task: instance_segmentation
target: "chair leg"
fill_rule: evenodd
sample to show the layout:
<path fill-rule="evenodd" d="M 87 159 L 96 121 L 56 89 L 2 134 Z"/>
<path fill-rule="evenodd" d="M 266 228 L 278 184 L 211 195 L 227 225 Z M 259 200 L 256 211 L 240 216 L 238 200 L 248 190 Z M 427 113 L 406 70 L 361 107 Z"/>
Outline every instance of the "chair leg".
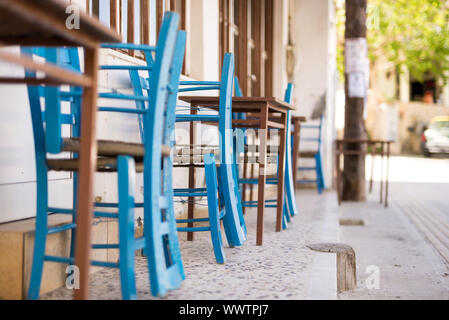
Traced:
<path fill-rule="evenodd" d="M 217 192 L 218 191 L 217 180 L 216 165 L 214 156 L 211 154 L 209 154 L 204 156 L 206 182 L 207 190 L 207 197 L 209 212 L 209 218 L 211 237 L 215 255 L 217 263 L 222 264 L 225 262 L 225 257 L 220 227 L 220 222 L 218 201 Z"/>
<path fill-rule="evenodd" d="M 169 290 L 178 289 L 185 277 L 179 245 L 173 206 L 173 190 L 171 184 L 172 178 L 170 158 L 164 158 L 163 173 L 161 177 L 160 160 L 155 161 L 150 157 L 144 157 L 144 164 L 145 168 L 149 168 L 144 177 L 144 195 L 145 199 L 144 208 L 144 231 L 151 295 L 162 297 L 166 295 Z M 165 184 L 163 195 L 161 195 L 161 183 Z M 164 199 L 165 204 L 165 208 L 161 206 L 161 199 Z M 151 155 L 151 148 L 145 152 Z M 157 166 L 152 164 L 157 162 Z"/>
<path fill-rule="evenodd" d="M 220 167 L 221 175 L 220 183 L 221 189 L 219 190 L 223 192 L 225 202 L 226 210 L 226 214 L 223 219 L 225 227 L 229 229 L 230 239 L 227 241 L 231 240 L 233 246 L 238 246 L 242 245 L 246 239 L 246 228 L 245 223 L 243 217 L 243 213 L 239 211 L 238 200 L 235 191 L 233 183 L 232 164 L 221 163 Z"/>
<path fill-rule="evenodd" d="M 322 158 L 320 153 L 320 168 L 321 186 L 323 190 L 326 188 L 325 183 L 323 170 L 322 159 Z"/>
<path fill-rule="evenodd" d="M 285 181 L 285 194 L 286 192 L 285 202 L 287 203 L 288 211 L 291 216 L 297 215 L 297 211 L 295 195 L 295 184 L 293 178 L 291 152 L 286 153 L 286 158 Z"/>
<path fill-rule="evenodd" d="M 226 214 L 228 210 L 225 205 L 225 202 L 222 187 L 223 184 L 221 176 L 221 172 L 219 169 L 217 172 L 218 181 L 219 199 L 220 206 L 220 210 L 225 210 Z M 232 239 L 232 234 L 230 229 L 227 223 L 223 223 L 223 225 L 226 237 L 228 244 L 228 246 L 232 248 L 235 247 L 235 246 Z"/>
<path fill-rule="evenodd" d="M 246 226 L 244 218 L 244 214 L 242 205 L 241 200 L 242 199 L 240 193 L 238 180 L 239 178 L 238 170 L 238 165 L 236 161 L 236 158 L 234 158 L 235 162 L 232 166 L 233 170 L 233 182 L 234 188 L 233 188 L 235 196 L 238 215 L 239 215 L 240 224 L 243 230 L 246 239 L 247 231 Z"/>
<path fill-rule="evenodd" d="M 48 187 L 47 172 L 44 167 L 43 163 L 39 163 L 36 170 L 37 184 L 37 202 L 35 240 L 34 244 L 33 261 L 30 282 L 28 290 L 28 299 L 32 299 L 34 300 L 39 298 L 44 262 L 47 232 L 48 214 L 47 210 L 48 204 Z"/>
<path fill-rule="evenodd" d="M 72 223 L 76 225 L 77 211 L 77 199 L 78 179 L 78 173 L 74 171 L 73 176 L 73 206 L 74 212 L 72 218 Z M 75 251 L 76 235 L 76 228 L 75 228 L 71 230 L 71 236 L 70 253 L 70 258 L 74 258 Z"/>
<path fill-rule="evenodd" d="M 315 159 L 316 165 L 315 164 L 316 170 L 316 176 L 318 193 L 321 194 L 324 188 L 323 181 L 323 176 L 321 162 L 321 157 L 319 153 L 315 155 Z"/>
<path fill-rule="evenodd" d="M 288 211 L 285 196 L 284 197 L 283 213 L 282 224 L 282 228 L 283 230 L 287 229 L 287 222 L 288 224 L 291 220 Z"/>
<path fill-rule="evenodd" d="M 28 293 L 28 299 L 34 300 L 39 298 L 41 282 L 44 264 L 44 259 L 46 243 L 47 231 L 47 212 L 46 207 L 41 206 L 41 208 L 38 208 L 36 220 L 35 240 L 34 245 L 33 260 L 31 276 Z"/>
<path fill-rule="evenodd" d="M 134 213 L 135 177 L 135 166 L 134 159 L 128 156 L 118 156 L 118 178 L 119 200 L 119 255 L 120 257 L 119 262 L 121 281 L 122 296 L 124 300 L 137 299 L 136 285 L 135 280 L 135 251 L 134 228 Z"/>

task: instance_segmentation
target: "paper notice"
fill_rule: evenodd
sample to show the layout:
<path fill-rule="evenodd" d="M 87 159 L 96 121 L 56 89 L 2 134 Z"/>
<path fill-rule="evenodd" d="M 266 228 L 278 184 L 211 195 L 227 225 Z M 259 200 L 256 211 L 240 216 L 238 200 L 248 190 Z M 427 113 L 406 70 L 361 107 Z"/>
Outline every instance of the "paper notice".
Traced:
<path fill-rule="evenodd" d="M 348 39 L 345 39 L 345 72 L 349 74 L 355 72 L 365 72 L 366 67 L 367 51 L 367 45 L 366 38 L 352 38 Z"/>
<path fill-rule="evenodd" d="M 351 98 L 365 98 L 366 92 L 366 88 L 365 73 L 363 72 L 353 72 L 348 75 L 348 96 Z"/>

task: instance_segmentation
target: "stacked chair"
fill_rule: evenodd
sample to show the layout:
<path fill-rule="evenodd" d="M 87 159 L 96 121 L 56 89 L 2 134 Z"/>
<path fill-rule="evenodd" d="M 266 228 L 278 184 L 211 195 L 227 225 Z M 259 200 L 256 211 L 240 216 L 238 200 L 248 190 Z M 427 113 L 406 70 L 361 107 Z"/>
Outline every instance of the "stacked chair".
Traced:
<path fill-rule="evenodd" d="M 169 146 L 175 150 L 174 167 L 205 167 L 206 188 L 179 188 L 174 190 L 174 196 L 181 199 L 186 198 L 190 199 L 207 197 L 208 218 L 199 218 L 177 219 L 178 224 L 188 224 L 188 227 L 177 227 L 178 232 L 210 232 L 213 247 L 217 263 L 225 263 L 225 258 L 221 233 L 221 222 L 222 220 L 229 247 L 241 246 L 246 239 L 246 228 L 240 203 L 240 197 L 237 185 L 234 181 L 234 159 L 233 154 L 225 151 L 233 148 L 231 115 L 232 109 L 232 91 L 234 72 L 234 56 L 228 52 L 224 58 L 221 81 L 181 81 L 177 83 L 172 83 L 172 89 L 177 92 L 182 93 L 197 91 L 219 91 L 219 106 L 190 107 L 176 105 L 176 99 L 170 100 L 170 105 L 177 108 L 178 112 L 170 125 L 174 127 L 175 123 L 188 122 L 206 122 L 210 124 L 218 124 L 220 139 L 218 146 L 187 145 L 177 146 L 173 136 Z M 135 71 L 131 71 L 132 75 L 134 91 L 137 95 L 144 96 L 146 87 L 144 84 L 146 79 L 139 76 Z M 208 226 L 195 226 L 194 224 L 208 222 Z M 216 157 L 219 161 L 219 171 L 216 170 Z M 189 115 L 181 111 L 190 111 Z M 185 199 L 179 201 L 185 204 Z M 211 110 L 216 112 L 210 114 Z"/>
<path fill-rule="evenodd" d="M 117 173 L 117 202 L 94 202 L 94 218 L 118 219 L 119 243 L 92 244 L 93 250 L 117 249 L 119 253 L 119 262 L 91 261 L 92 266 L 115 268 L 120 270 L 121 291 L 123 299 L 137 299 L 135 276 L 135 251 L 142 249 L 147 258 L 151 293 L 155 296 L 164 296 L 171 290 L 178 289 L 185 278 L 177 232 L 210 232 L 216 263 L 225 263 L 225 256 L 221 228 L 222 224 L 229 247 L 242 246 L 247 236 L 242 206 L 255 206 L 256 201 L 242 202 L 239 184 L 257 184 L 257 179 L 239 178 L 237 159 L 240 152 L 235 145 L 232 120 L 245 115 L 232 113 L 232 100 L 234 84 L 234 56 L 230 53 L 225 54 L 220 81 L 180 81 L 186 38 L 185 32 L 178 30 L 179 18 L 176 13 L 167 12 L 162 23 L 157 46 L 126 44 L 103 44 L 101 48 L 141 51 L 146 59 L 146 65 L 139 66 L 119 65 L 102 65 L 99 70 L 111 72 L 125 72 L 129 78 L 131 94 L 119 93 L 117 89 L 98 94 L 102 105 L 97 107 L 100 112 L 129 114 L 135 116 L 141 140 L 138 144 L 121 141 L 98 140 L 97 172 Z M 70 86 L 47 86 L 29 85 L 28 90 L 35 146 L 35 155 L 37 182 L 36 235 L 28 299 L 39 298 L 44 263 L 48 261 L 72 265 L 74 261 L 74 244 L 77 236 L 76 227 L 78 167 L 82 88 Z M 182 122 L 187 123 L 202 122 L 217 126 L 219 134 L 219 144 L 215 146 L 191 145 L 177 145 L 175 139 L 175 125 Z M 49 205 L 48 186 L 48 175 L 50 171 L 73 172 L 73 208 L 57 208 Z M 77 48 L 24 48 L 21 53 L 33 56 L 38 56 L 73 71 L 82 72 Z M 205 169 L 205 187 L 173 188 L 173 171 L 175 167 L 200 167 Z M 284 214 L 283 228 L 297 212 L 292 178 L 291 157 L 291 145 L 287 142 Z M 208 218 L 176 219 L 174 211 L 175 198 L 184 203 L 207 197 Z M 177 106 L 178 94 L 212 90 L 219 91 L 219 106 Z M 45 254 L 47 235 L 71 230 L 71 249 L 68 257 L 52 256 Z M 48 227 L 48 217 L 52 214 L 63 214 L 72 216 L 70 223 L 53 227 Z M 135 208 L 143 208 L 144 235 L 135 239 Z M 136 202 L 135 186 L 137 173 L 143 173 L 143 202 Z M 285 94 L 285 101 L 290 103 L 293 85 L 289 84 Z M 70 137 L 64 137 L 62 126 L 70 126 Z M 114 101 L 129 102 L 132 106 L 126 107 L 114 105 Z M 70 104 L 70 112 L 63 113 L 62 103 Z M 269 177 L 267 183 L 278 184 L 278 177 Z M 37 73 L 26 71 L 27 78 L 37 78 Z M 290 137 L 290 112 L 287 121 L 287 137 Z M 236 95 L 242 95 L 236 79 L 235 79 Z M 277 206 L 268 200 L 266 206 Z"/>
<path fill-rule="evenodd" d="M 170 142 L 174 110 L 169 102 L 176 98 L 176 93 L 171 84 L 179 81 L 185 44 L 185 33 L 177 30 L 179 18 L 175 13 L 167 12 L 164 18 L 157 47 L 129 45 L 104 45 L 109 48 L 114 47 L 145 51 L 153 57 L 146 68 L 123 66 L 103 66 L 101 70 L 138 70 L 148 72 L 149 95 L 144 97 L 135 95 L 124 95 L 116 93 L 104 93 L 99 96 L 104 99 L 138 101 L 147 105 L 144 109 L 129 108 L 99 107 L 99 111 L 129 113 L 138 115 L 144 139 L 141 143 L 129 143 L 113 141 L 97 141 L 98 149 L 97 172 L 117 172 L 118 180 L 118 203 L 95 203 L 95 217 L 118 219 L 119 229 L 119 244 L 93 244 L 92 249 L 119 249 L 119 262 L 92 261 L 93 266 L 119 268 L 120 274 L 122 295 L 124 299 L 136 299 L 136 293 L 134 259 L 136 250 L 143 249 L 147 256 L 151 291 L 154 296 L 163 296 L 170 290 L 178 288 L 185 277 L 180 253 L 173 207 L 172 170 Z M 29 299 L 38 299 L 44 262 L 49 261 L 70 264 L 74 262 L 74 240 L 76 235 L 76 198 L 80 124 L 81 105 L 80 98 L 82 89 L 74 87 L 65 90 L 61 87 L 49 87 L 29 86 L 28 90 L 35 146 L 37 181 L 37 199 L 36 232 L 32 271 L 28 295 Z M 74 172 L 73 197 L 73 208 L 56 208 L 48 205 L 48 171 L 59 171 Z M 79 72 L 80 67 L 77 49 L 56 48 L 21 48 L 24 54 L 40 56 L 51 62 Z M 72 229 L 70 257 L 49 256 L 45 254 L 46 237 L 50 234 Z M 134 238 L 134 208 L 144 208 L 144 237 Z M 71 223 L 54 227 L 47 227 L 48 214 L 69 214 L 73 217 Z M 144 203 L 135 203 L 135 180 L 136 172 L 144 172 Z M 71 126 L 71 138 L 62 138 L 62 124 Z M 64 114 L 61 107 L 61 101 L 68 101 L 70 105 L 70 113 Z M 56 159 L 47 157 L 47 153 L 63 156 L 72 153 L 71 157 Z M 37 78 L 35 73 L 26 71 L 26 77 Z M 108 211 L 101 208 L 115 209 L 116 213 Z"/>
<path fill-rule="evenodd" d="M 299 179 L 295 182 L 298 184 L 316 184 L 318 193 L 321 194 L 325 188 L 325 184 L 322 165 L 322 128 L 325 117 L 323 113 L 320 117 L 318 121 L 310 121 L 308 123 L 301 125 L 301 130 L 306 134 L 302 134 L 300 142 L 306 145 L 300 147 L 299 155 L 292 155 L 300 158 L 300 165 L 297 169 L 301 172 L 314 172 L 315 176 L 315 179 Z M 301 165 L 301 159 L 312 159 L 315 165 Z"/>
<path fill-rule="evenodd" d="M 232 136 L 232 102 L 234 71 L 234 56 L 230 53 L 225 53 L 221 75 L 221 81 L 217 82 L 203 81 L 181 81 L 179 92 L 206 91 L 219 90 L 219 106 L 212 106 L 190 107 L 196 109 L 187 114 L 177 113 L 176 122 L 206 122 L 210 124 L 218 124 L 219 136 L 219 145 L 215 152 L 219 159 L 218 188 L 219 186 L 220 208 L 219 219 L 223 219 L 223 224 L 229 247 L 241 246 L 246 239 L 246 227 L 241 206 L 239 189 L 234 176 L 235 157 L 232 152 L 234 148 Z M 214 239 L 214 234 L 219 234 L 219 223 L 218 229 L 211 233 L 217 263 L 224 263 L 224 258 L 221 237 Z M 175 196 L 186 197 L 201 197 L 204 189 L 175 189 Z M 190 152 L 201 146 L 192 145 L 188 148 L 187 153 L 189 157 L 188 166 L 201 164 L 201 158 L 199 163 L 194 163 L 194 152 Z M 216 220 L 214 212 L 216 208 L 209 207 L 209 226 L 217 225 L 211 221 Z M 210 189 L 216 190 L 216 186 L 207 183 L 209 179 L 206 166 L 206 183 L 208 194 Z M 203 231 L 194 227 L 178 228 L 179 231 Z M 196 223 L 203 219 L 178 220 L 179 223 Z M 202 114 L 202 111 L 210 111 L 211 109 L 217 111 L 216 115 Z M 187 151 L 181 147 L 177 153 L 181 152 L 183 157 Z M 208 203 L 211 201 L 208 196 Z"/>

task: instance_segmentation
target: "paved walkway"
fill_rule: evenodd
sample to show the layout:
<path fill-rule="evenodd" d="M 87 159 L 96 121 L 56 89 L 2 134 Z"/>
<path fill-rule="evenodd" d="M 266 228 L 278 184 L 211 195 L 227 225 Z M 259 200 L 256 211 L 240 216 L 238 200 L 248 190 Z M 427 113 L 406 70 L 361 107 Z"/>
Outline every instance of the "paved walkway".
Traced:
<path fill-rule="evenodd" d="M 358 285 L 356 289 L 339 295 L 339 299 L 449 299 L 449 269 L 443 258 L 414 223 L 410 216 L 411 212 L 417 209 L 414 200 L 407 197 L 401 190 L 399 186 L 393 183 L 390 195 L 390 206 L 386 209 L 378 203 L 378 190 L 373 190 L 366 203 L 342 203 L 339 214 L 342 219 L 362 219 L 365 226 L 340 226 L 340 240 L 353 247 L 356 253 Z"/>
<path fill-rule="evenodd" d="M 297 203 L 300 214 L 293 218 L 287 229 L 280 233 L 275 232 L 275 209 L 266 209 L 264 243 L 262 247 L 255 246 L 256 210 L 249 210 L 245 218 L 248 229 L 248 240 L 241 248 L 225 248 L 227 262 L 221 266 L 215 263 L 211 242 L 208 233 L 198 233 L 194 242 L 186 242 L 182 234 L 181 248 L 186 275 L 186 279 L 180 289 L 171 292 L 163 299 L 212 299 L 216 300 L 225 299 L 235 300 L 248 299 L 426 299 L 449 299 L 449 269 L 441 252 L 432 240 L 432 234 L 437 231 L 437 239 L 448 244 L 447 231 L 441 222 L 448 223 L 447 217 L 442 214 L 446 207 L 443 202 L 444 197 L 438 196 L 439 200 L 424 204 L 417 201 L 416 187 L 404 186 L 402 177 L 410 178 L 412 173 L 421 174 L 426 168 L 410 170 L 420 160 L 394 157 L 391 166 L 394 170 L 390 192 L 390 206 L 386 209 L 379 203 L 378 183 L 365 203 L 344 203 L 338 208 L 335 193 L 329 191 L 319 196 L 315 190 L 301 189 L 297 191 Z M 336 295 L 336 254 L 313 252 L 305 245 L 319 242 L 342 242 L 354 247 L 357 264 L 357 289 Z M 103 269 L 92 276 L 91 299 L 121 299 L 118 270 Z M 145 258 L 137 257 L 137 283 L 139 299 L 154 299 L 149 293 L 149 288 Z M 71 299 L 71 292 L 62 288 L 41 297 L 45 299 Z M 339 225 L 339 221 L 360 219 L 365 225 Z M 431 191 L 425 186 L 427 193 L 436 192 L 444 185 L 439 181 L 438 188 Z M 441 170 L 437 170 L 434 178 L 441 177 Z M 402 167 L 404 176 L 399 176 Z M 423 176 L 429 178 L 429 174 Z"/>
<path fill-rule="evenodd" d="M 311 243 L 325 241 L 335 241 L 338 234 L 337 202 L 335 193 L 329 192 L 319 196 L 315 190 L 298 190 L 297 203 L 300 214 L 293 218 L 287 229 L 280 233 L 275 233 L 275 210 L 266 208 L 265 217 L 264 246 L 255 246 L 256 220 L 256 210 L 249 210 L 245 216 L 248 230 L 248 240 L 243 246 L 235 248 L 225 248 L 227 262 L 221 266 L 215 263 L 210 237 L 208 233 L 197 233 L 194 242 L 180 241 L 186 277 L 180 289 L 171 292 L 163 299 L 212 299 L 216 300 L 225 299 L 235 300 L 246 299 L 312 299 L 317 298 L 336 299 L 336 286 L 335 259 L 334 255 L 313 252 L 305 246 Z M 118 270 L 102 269 L 91 276 L 91 299 L 121 299 L 119 276 Z M 139 299 L 154 299 L 149 293 L 149 286 L 145 258 L 137 257 L 137 284 Z M 72 291 L 62 288 L 43 296 L 42 299 L 71 299 Z M 186 235 L 180 235 L 184 239 Z"/>

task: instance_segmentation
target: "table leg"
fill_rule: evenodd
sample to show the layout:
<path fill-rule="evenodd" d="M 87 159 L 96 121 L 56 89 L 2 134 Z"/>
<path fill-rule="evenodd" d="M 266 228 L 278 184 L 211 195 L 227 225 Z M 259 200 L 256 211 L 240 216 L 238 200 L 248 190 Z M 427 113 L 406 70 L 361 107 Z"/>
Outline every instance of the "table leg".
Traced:
<path fill-rule="evenodd" d="M 255 163 L 251 163 L 250 166 L 250 179 L 254 179 L 255 177 L 256 172 L 255 171 L 256 166 Z M 254 198 L 253 185 L 250 185 L 250 201 L 254 201 Z"/>
<path fill-rule="evenodd" d="M 189 168 L 189 174 L 188 189 L 195 189 L 196 181 L 195 176 L 196 170 L 192 162 Z M 195 143 L 195 123 L 190 121 L 190 147 L 189 154 L 193 160 L 193 147 Z M 194 219 L 194 215 L 195 205 L 194 203 L 195 199 L 194 197 L 188 197 L 188 219 Z M 194 241 L 194 232 L 187 232 L 187 241 Z M 192 115 L 197 113 L 196 105 L 192 105 L 191 111 L 190 112 Z M 191 221 L 186 225 L 189 227 L 193 227 L 194 225 Z"/>
<path fill-rule="evenodd" d="M 337 143 L 336 152 L 336 177 L 337 175 L 336 183 L 338 203 L 340 206 L 341 202 L 341 171 L 340 167 L 341 149 L 341 145 L 338 141 Z"/>
<path fill-rule="evenodd" d="M 381 205 L 383 201 L 383 184 L 384 172 L 383 174 L 384 168 L 384 144 L 382 141 L 381 146 L 381 163 L 380 180 L 380 201 Z"/>
<path fill-rule="evenodd" d="M 261 109 L 261 116 L 259 134 L 260 143 L 259 148 L 259 156 L 258 160 L 259 166 L 258 191 L 257 223 L 256 241 L 256 245 L 261 246 L 263 243 L 263 230 L 264 226 L 263 223 L 265 204 L 266 165 L 267 149 L 267 141 L 268 119 L 268 106 L 265 104 Z"/>
<path fill-rule="evenodd" d="M 386 171 L 386 175 L 385 200 L 385 208 L 388 207 L 388 198 L 389 180 L 388 178 L 389 174 L 389 166 L 390 148 L 390 144 L 391 143 L 387 142 L 387 158 Z"/>
<path fill-rule="evenodd" d="M 293 135 L 294 133 L 293 146 L 292 158 L 293 172 L 293 176 L 294 186 L 296 190 L 297 185 L 298 163 L 299 154 L 300 140 L 300 121 L 295 119 L 294 124 L 294 130 Z"/>
<path fill-rule="evenodd" d="M 244 154 L 243 161 L 243 179 L 247 179 L 248 174 L 248 164 L 245 158 L 247 158 L 247 154 L 249 154 L 245 152 Z M 242 202 L 246 202 L 247 201 L 247 197 L 246 192 L 247 192 L 247 188 L 246 184 L 243 184 L 242 187 L 242 194 L 241 196 Z M 246 214 L 246 206 L 243 206 L 242 209 L 243 214 Z"/>
<path fill-rule="evenodd" d="M 250 166 L 250 179 L 254 179 L 255 177 L 255 169 L 256 165 L 255 165 L 254 161 L 251 161 Z M 253 183 L 249 185 L 250 195 L 249 200 L 252 201 L 254 201 Z M 256 131 L 253 136 L 254 141 L 253 145 L 257 145 L 258 136 L 258 132 Z M 257 157 L 257 152 L 254 152 L 254 156 L 253 159 L 256 159 Z"/>
<path fill-rule="evenodd" d="M 370 194 L 372 192 L 373 182 L 374 166 L 374 162 L 375 152 L 376 144 L 369 144 L 367 145 L 371 145 L 372 150 L 371 151 L 371 172 L 370 177 L 369 190 Z"/>
<path fill-rule="evenodd" d="M 79 159 L 79 177 L 77 211 L 77 234 L 75 246 L 75 265 L 79 268 L 80 284 L 80 289 L 75 291 L 74 295 L 74 299 L 79 300 L 84 300 L 88 299 L 89 270 L 90 264 L 91 234 L 91 227 L 93 207 L 93 194 L 94 178 L 97 156 L 96 133 L 96 116 L 97 94 L 98 66 L 99 52 L 99 48 L 85 48 L 85 75 L 92 79 L 92 86 L 84 88 L 82 103 L 81 136 Z"/>
<path fill-rule="evenodd" d="M 288 126 L 287 119 L 287 113 L 282 113 L 281 120 L 284 125 L 283 129 L 279 130 L 280 135 L 279 140 L 280 145 L 279 146 L 278 171 L 278 177 L 277 200 L 276 228 L 276 232 L 281 232 L 282 228 L 283 213 L 284 205 L 285 171 L 286 153 L 286 149 L 287 127 Z"/>

